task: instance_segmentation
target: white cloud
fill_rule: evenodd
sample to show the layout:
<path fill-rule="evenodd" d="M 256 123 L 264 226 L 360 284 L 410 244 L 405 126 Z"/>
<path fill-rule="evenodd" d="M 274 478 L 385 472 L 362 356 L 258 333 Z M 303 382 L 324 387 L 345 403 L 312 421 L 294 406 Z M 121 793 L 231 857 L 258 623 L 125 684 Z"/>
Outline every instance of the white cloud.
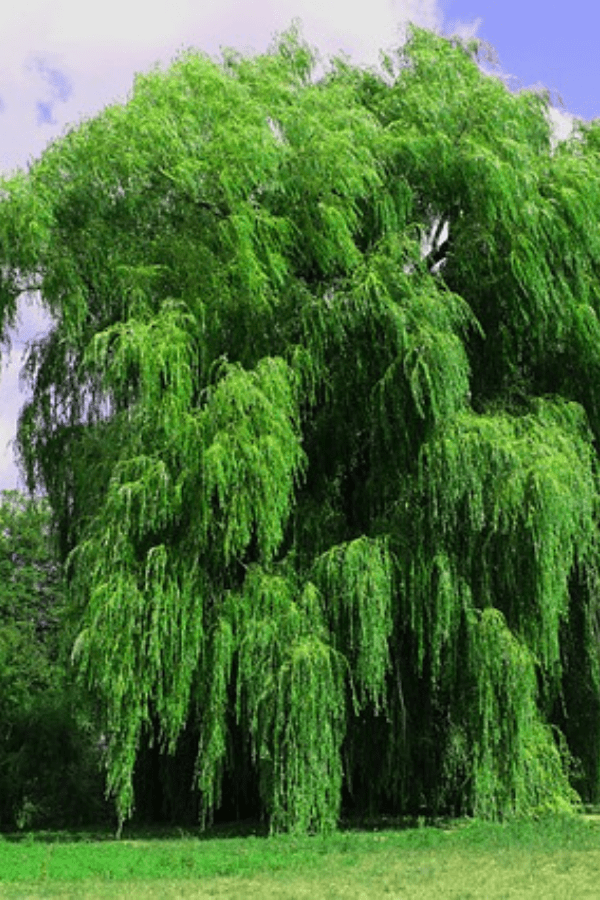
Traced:
<path fill-rule="evenodd" d="M 222 45 L 232 46 L 244 53 L 265 52 L 275 33 L 285 30 L 296 16 L 302 20 L 304 37 L 327 57 L 343 50 L 358 64 L 377 65 L 380 50 L 400 44 L 401 25 L 409 20 L 434 29 L 442 23 L 436 0 L 397 2 L 393 0 L 370 0 L 369 4 L 310 0 L 256 0 L 251 5 L 244 0 L 175 0 L 162 4 L 138 0 L 105 0 L 96 4 L 83 4 L 78 0 L 22 0 L 11 5 L 4 4 L 0 14 L 0 96 L 4 104 L 2 145 L 0 149 L 0 171 L 10 169 L 39 154 L 52 136 L 59 134 L 64 126 L 96 113 L 107 103 L 124 101 L 132 87 L 133 73 L 149 69 L 157 61 L 167 67 L 179 49 L 193 45 L 216 57 Z M 68 98 L 57 93 L 61 78 L 73 88 Z M 54 83 L 48 83 L 47 71 L 55 72 Z"/>
<path fill-rule="evenodd" d="M 2 406 L 0 418 L 0 490 L 17 487 L 17 475 L 14 464 L 13 450 L 11 444 L 15 437 L 15 427 L 17 418 L 23 402 L 23 398 L 19 390 L 19 374 L 23 362 L 21 354 L 13 350 L 8 354 L 3 353 L 2 366 L 0 371 Z"/>

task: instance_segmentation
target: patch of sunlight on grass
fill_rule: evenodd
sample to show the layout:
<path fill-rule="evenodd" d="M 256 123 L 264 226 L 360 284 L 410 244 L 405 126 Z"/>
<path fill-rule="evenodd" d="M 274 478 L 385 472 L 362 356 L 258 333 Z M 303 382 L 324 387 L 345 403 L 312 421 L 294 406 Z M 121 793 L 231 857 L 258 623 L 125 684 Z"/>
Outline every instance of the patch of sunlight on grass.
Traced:
<path fill-rule="evenodd" d="M 531 857 L 485 853 L 475 860 L 469 854 L 421 853 L 408 854 L 406 858 L 382 857 L 373 862 L 365 859 L 352 871 L 324 871 L 317 863 L 312 873 L 288 873 L 264 874 L 253 878 L 214 877 L 191 880 L 150 880 L 115 883 L 80 882 L 76 885 L 48 884 L 44 886 L 12 885 L 0 890 L 0 897 L 10 900 L 127 900 L 265 900 L 369 900 L 376 897 L 401 898 L 405 900 L 549 900 L 597 900 L 599 894 L 600 852 L 562 853 L 558 857 L 542 859 L 537 853 Z"/>
<path fill-rule="evenodd" d="M 464 821 L 446 829 L 425 827 L 394 830 L 340 832 L 327 838 L 257 837 L 201 840 L 193 839 L 94 841 L 71 843 L 0 841 L 0 900 L 183 900 L 206 900 L 223 898 L 257 900 L 370 900 L 377 897 L 398 900 L 598 900 L 600 893 L 600 826 L 580 818 L 575 819 L 500 825 Z"/>

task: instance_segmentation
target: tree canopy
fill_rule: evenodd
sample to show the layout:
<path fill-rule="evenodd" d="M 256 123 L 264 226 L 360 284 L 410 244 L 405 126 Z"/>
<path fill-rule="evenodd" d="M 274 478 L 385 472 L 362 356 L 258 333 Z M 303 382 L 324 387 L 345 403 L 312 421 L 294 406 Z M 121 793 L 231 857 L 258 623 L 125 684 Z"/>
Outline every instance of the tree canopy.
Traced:
<path fill-rule="evenodd" d="M 359 69 L 339 56 L 320 80 L 312 79 L 317 55 L 292 27 L 263 55 L 248 59 L 228 50 L 218 63 L 197 51 L 185 51 L 168 69 L 137 76 L 130 99 L 69 130 L 24 171 L 2 182 L 0 206 L 0 304 L 9 323 L 23 285 L 37 288 L 56 325 L 32 347 L 25 367 L 34 393 L 19 419 L 19 452 L 30 485 L 46 492 L 68 577 L 70 615 L 79 623 L 72 657 L 81 678 L 101 699 L 109 742 L 106 779 L 122 825 L 135 808 L 134 771 L 145 746 L 177 755 L 185 733 L 194 742 L 189 791 L 198 794 L 203 822 L 221 807 L 228 771 L 250 778 L 273 831 L 335 828 L 343 802 L 381 811 L 449 810 L 498 817 L 561 808 L 598 795 L 600 740 L 597 441 L 600 436 L 600 127 L 594 121 L 552 152 L 545 94 L 509 91 L 477 67 L 478 45 L 412 27 L 407 43 L 383 58 L 382 71 Z M 421 240 L 436 219 L 448 223 L 448 238 L 423 256 Z"/>

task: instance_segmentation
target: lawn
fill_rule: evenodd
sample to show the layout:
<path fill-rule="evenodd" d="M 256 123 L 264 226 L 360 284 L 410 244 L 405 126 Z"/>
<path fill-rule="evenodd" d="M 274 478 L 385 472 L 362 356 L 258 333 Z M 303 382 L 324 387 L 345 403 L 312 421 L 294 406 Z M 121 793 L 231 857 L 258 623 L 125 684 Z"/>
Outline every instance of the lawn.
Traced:
<path fill-rule="evenodd" d="M 269 837 L 248 826 L 244 835 L 226 836 L 221 831 L 204 837 L 193 833 L 127 832 L 118 842 L 108 833 L 44 833 L 0 837 L 0 898 L 72 898 L 76 900 L 103 898 L 135 900 L 143 898 L 244 898 L 266 900 L 402 898 L 413 900 L 496 900 L 534 898 L 549 900 L 597 900 L 600 895 L 600 818 L 582 815 L 508 824 L 491 824 L 464 820 L 432 826 L 413 824 L 412 828 L 380 819 L 377 828 L 344 829 L 328 837 Z"/>

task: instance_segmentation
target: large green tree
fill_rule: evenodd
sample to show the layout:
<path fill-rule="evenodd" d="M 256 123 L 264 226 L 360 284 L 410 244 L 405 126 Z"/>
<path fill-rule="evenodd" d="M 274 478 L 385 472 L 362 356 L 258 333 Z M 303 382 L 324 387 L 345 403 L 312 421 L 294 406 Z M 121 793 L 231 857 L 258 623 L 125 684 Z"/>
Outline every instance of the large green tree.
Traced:
<path fill-rule="evenodd" d="M 204 822 L 245 777 L 274 831 L 334 828 L 342 805 L 401 812 L 425 807 L 494 817 L 569 806 L 577 795 L 597 797 L 600 753 L 598 649 L 597 440 L 600 436 L 600 128 L 593 122 L 552 152 L 546 95 L 513 93 L 477 67 L 478 45 L 416 29 L 379 72 L 360 69 L 337 57 L 320 81 L 312 77 L 317 57 L 292 28 L 263 56 L 248 59 L 227 51 L 219 64 L 197 52 L 183 53 L 168 70 L 139 75 L 128 103 L 110 107 L 52 143 L 29 170 L 4 181 L 0 206 L 1 301 L 10 313 L 23 286 L 37 287 L 56 325 L 30 352 L 27 367 L 34 394 L 19 420 L 19 446 L 29 483 L 47 492 L 68 572 L 71 615 L 79 624 L 72 655 L 81 677 L 101 696 L 108 736 L 107 779 L 122 824 L 135 807 L 134 772 L 149 746 L 164 757 L 194 745 L 194 764 L 186 769 Z M 448 223 L 448 238 L 423 256 L 421 239 L 435 220 Z"/>

